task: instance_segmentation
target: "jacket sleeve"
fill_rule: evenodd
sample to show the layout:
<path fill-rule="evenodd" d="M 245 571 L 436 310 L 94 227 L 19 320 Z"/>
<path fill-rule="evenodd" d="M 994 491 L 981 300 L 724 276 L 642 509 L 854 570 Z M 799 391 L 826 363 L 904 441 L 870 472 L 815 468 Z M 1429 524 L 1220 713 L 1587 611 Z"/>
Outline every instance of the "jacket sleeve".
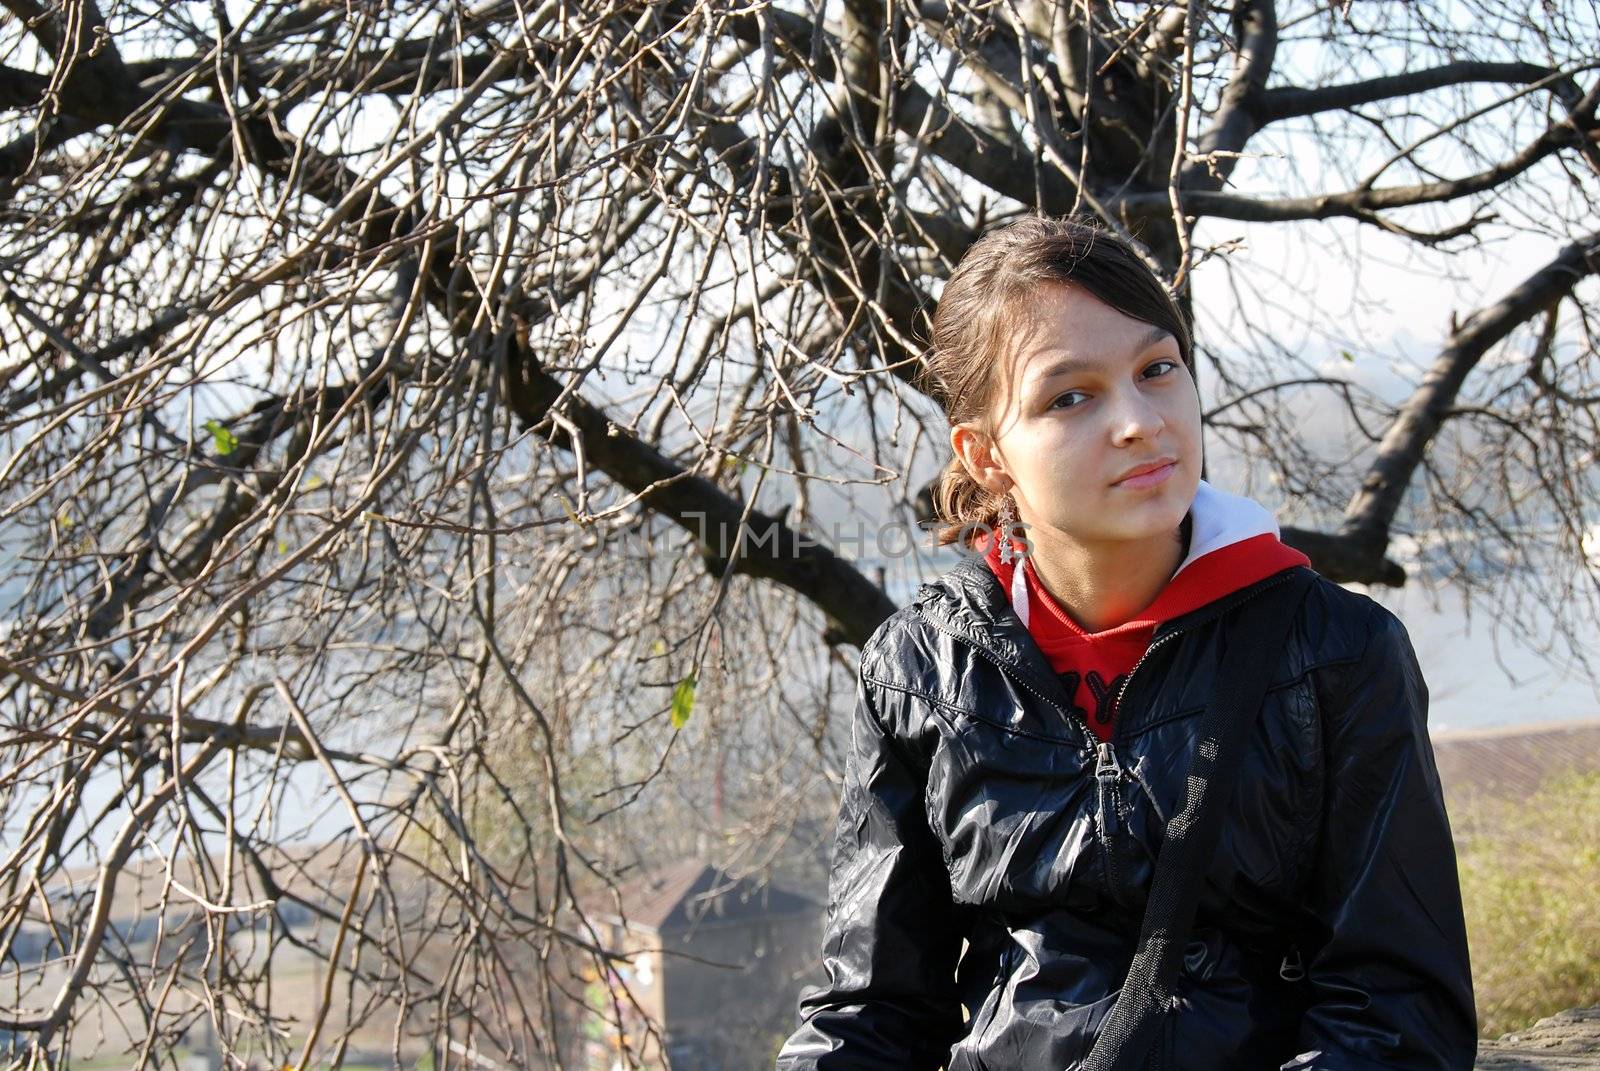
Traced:
<path fill-rule="evenodd" d="M 1313 933 L 1325 941 L 1305 958 L 1311 1003 L 1299 1030 L 1299 1055 L 1281 1066 L 1281 1071 L 1472 1071 L 1478 1050 L 1475 1004 L 1454 845 L 1427 728 L 1428 693 L 1406 627 L 1386 608 L 1373 603 L 1365 653 L 1350 669 L 1344 698 L 1324 712 L 1326 780 L 1322 842 L 1308 893 Z"/>
<path fill-rule="evenodd" d="M 950 1048 L 966 1030 L 955 983 L 962 936 L 940 847 L 927 823 L 924 806 L 926 771 L 904 754 L 902 744 L 884 731 L 875 699 L 882 691 L 858 674 L 855 707 L 834 845 L 821 956 L 826 982 L 801 989 L 798 1004 L 800 1023 L 778 1052 L 776 1071 L 930 1071 L 943 1065 Z"/>

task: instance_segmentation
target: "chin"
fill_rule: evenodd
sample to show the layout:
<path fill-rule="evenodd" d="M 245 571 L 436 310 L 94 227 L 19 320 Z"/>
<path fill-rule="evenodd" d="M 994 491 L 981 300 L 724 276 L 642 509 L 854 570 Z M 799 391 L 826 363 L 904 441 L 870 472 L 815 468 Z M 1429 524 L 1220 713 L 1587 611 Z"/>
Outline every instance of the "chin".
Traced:
<path fill-rule="evenodd" d="M 1138 502 L 1122 504 L 1120 522 L 1109 526 L 1119 530 L 1111 537 L 1126 540 L 1139 540 L 1152 538 L 1177 529 L 1191 508 L 1196 488 L 1163 488 L 1166 494 L 1152 495 Z"/>

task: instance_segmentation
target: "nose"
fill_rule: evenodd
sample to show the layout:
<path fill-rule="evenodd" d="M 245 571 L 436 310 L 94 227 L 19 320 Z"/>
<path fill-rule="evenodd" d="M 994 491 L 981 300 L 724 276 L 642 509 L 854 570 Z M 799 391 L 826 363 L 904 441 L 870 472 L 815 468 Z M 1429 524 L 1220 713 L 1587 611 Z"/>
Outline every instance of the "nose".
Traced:
<path fill-rule="evenodd" d="M 1165 420 L 1159 408 L 1147 394 L 1136 386 L 1131 386 L 1118 392 L 1116 404 L 1112 408 L 1114 441 L 1119 445 L 1138 439 L 1153 439 L 1165 428 Z"/>

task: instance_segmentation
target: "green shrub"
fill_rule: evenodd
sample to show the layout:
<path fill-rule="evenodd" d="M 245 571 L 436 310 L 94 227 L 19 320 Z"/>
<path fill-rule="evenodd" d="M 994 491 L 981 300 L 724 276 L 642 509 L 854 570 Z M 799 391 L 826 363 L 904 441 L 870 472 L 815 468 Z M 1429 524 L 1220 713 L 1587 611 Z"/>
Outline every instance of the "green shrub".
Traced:
<path fill-rule="evenodd" d="M 1564 1009 L 1600 1003 L 1600 806 L 1600 772 L 1569 772 L 1549 779 L 1533 794 L 1506 798 L 1480 797 L 1457 805 L 1450 818 L 1460 840 L 1458 854 L 1481 1037 L 1494 1038 Z"/>

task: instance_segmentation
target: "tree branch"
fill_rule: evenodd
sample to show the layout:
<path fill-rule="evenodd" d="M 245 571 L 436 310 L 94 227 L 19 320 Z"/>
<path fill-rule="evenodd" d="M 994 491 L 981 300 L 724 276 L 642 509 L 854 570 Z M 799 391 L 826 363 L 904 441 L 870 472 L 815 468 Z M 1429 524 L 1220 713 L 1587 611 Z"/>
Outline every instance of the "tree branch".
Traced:
<path fill-rule="evenodd" d="M 1236 6 L 1233 17 L 1240 43 L 1232 73 L 1224 90 L 1217 115 L 1211 126 L 1197 140 L 1197 159 L 1184 167 L 1180 186 L 1182 190 L 1223 189 L 1238 162 L 1238 154 L 1264 123 L 1259 117 L 1259 103 L 1265 92 L 1265 84 L 1272 71 L 1278 40 L 1276 5 L 1270 0 L 1251 0 Z"/>
<path fill-rule="evenodd" d="M 1459 61 L 1434 67 L 1352 83 L 1316 88 L 1278 87 L 1262 92 L 1251 107 L 1259 126 L 1285 119 L 1338 110 L 1348 110 L 1364 104 L 1383 102 L 1448 86 L 1483 83 L 1529 84 L 1563 73 L 1559 70 L 1538 64 L 1517 62 Z M 1566 81 L 1579 72 L 1600 66 L 1597 62 L 1566 71 Z"/>
<path fill-rule="evenodd" d="M 1513 329 L 1544 312 L 1569 293 L 1581 279 L 1600 272 L 1600 235 L 1599 231 L 1565 247 L 1553 261 L 1520 284 L 1498 302 L 1475 313 L 1455 331 L 1410 399 L 1405 403 L 1380 443 L 1373 462 L 1348 508 L 1339 535 L 1372 559 L 1381 556 L 1389 541 L 1392 526 L 1412 476 L 1455 401 L 1465 379 L 1490 348 L 1508 336 Z"/>
<path fill-rule="evenodd" d="M 1474 175 L 1448 181 L 1273 200 L 1204 190 L 1183 189 L 1180 194 L 1183 211 L 1197 215 L 1257 222 L 1276 222 L 1347 217 L 1370 222 L 1372 212 L 1420 204 L 1445 202 L 1494 188 L 1564 148 L 1579 144 L 1595 135 L 1597 128 L 1592 119 L 1577 130 L 1570 121 L 1553 125 L 1513 158 Z M 1107 208 L 1134 216 L 1151 216 L 1171 211 L 1166 192 L 1129 194 L 1108 204 Z"/>

